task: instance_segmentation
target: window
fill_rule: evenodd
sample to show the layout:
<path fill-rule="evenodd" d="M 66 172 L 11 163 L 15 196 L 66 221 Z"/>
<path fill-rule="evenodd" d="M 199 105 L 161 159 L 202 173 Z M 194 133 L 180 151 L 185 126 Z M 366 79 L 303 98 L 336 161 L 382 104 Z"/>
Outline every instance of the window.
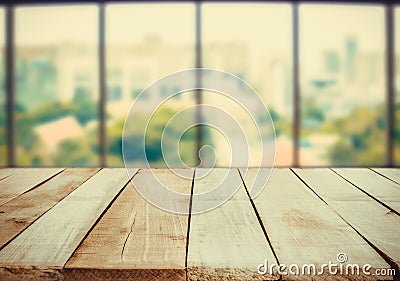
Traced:
<path fill-rule="evenodd" d="M 97 18 L 98 8 L 93 5 L 80 6 L 24 7 L 16 7 L 15 16 L 16 74 L 15 78 L 16 92 L 16 139 L 17 165 L 23 165 L 90 166 L 99 164 L 98 117 L 98 59 L 97 34 L 98 27 Z"/>
<path fill-rule="evenodd" d="M 173 72 L 195 67 L 195 33 L 194 18 L 195 6 L 191 4 L 127 4 L 117 5 L 109 4 L 106 9 L 107 73 L 107 163 L 112 166 L 123 166 L 121 155 L 121 140 L 123 125 L 132 103 L 139 94 L 151 83 Z M 186 106 L 195 104 L 194 93 L 187 92 L 179 95 L 163 104 L 157 111 L 148 126 L 148 138 L 146 142 L 146 154 L 152 166 L 163 166 L 160 140 L 163 126 L 173 115 Z M 193 132 L 188 132 L 184 137 L 180 147 L 183 159 L 188 165 L 195 165 L 195 140 Z M 135 143 L 141 137 L 134 128 L 125 131 L 125 141 Z M 125 156 L 129 161 L 135 163 L 135 146 L 132 144 L 132 151 Z M 168 93 L 178 89 L 169 89 L 162 87 L 157 95 L 164 96 Z M 145 107 L 155 96 L 141 98 L 139 102 Z M 145 163 L 137 163 L 139 167 Z M 143 120 L 144 127 L 147 120 Z M 168 132 L 172 135 L 177 132 Z"/>
<path fill-rule="evenodd" d="M 232 73 L 250 84 L 261 97 L 268 108 L 275 124 L 276 136 L 276 166 L 289 166 L 293 163 L 292 124 L 293 99 L 292 82 L 292 10 L 290 4 L 202 4 L 202 47 L 203 67 L 214 68 Z M 208 95 L 206 91 L 203 95 L 203 101 L 207 104 L 218 106 L 224 109 L 233 116 L 247 115 L 240 106 L 225 96 L 212 94 Z M 213 129 L 209 134 L 212 138 L 212 142 L 219 155 L 229 155 L 229 147 L 222 134 Z M 261 154 L 253 143 L 250 149 L 250 165 L 257 165 L 259 161 L 256 156 Z M 231 161 L 226 157 L 219 157 L 217 164 L 226 167 Z M 258 136 L 249 130 L 246 135 L 251 144 Z"/>
<path fill-rule="evenodd" d="M 370 5 L 366 4 L 257 3 L 173 2 L 140 2 L 119 4 L 99 1 L 93 4 L 71 5 L 21 5 L 18 1 L 0 6 L 0 47 L 3 51 L 0 57 L 0 106 L 5 108 L 7 97 L 13 94 L 14 112 L 0 111 L 0 166 L 11 164 L 22 166 L 97 166 L 105 161 L 106 166 L 124 166 L 121 155 L 122 129 L 131 104 L 146 87 L 167 74 L 198 66 L 217 69 L 232 73 L 250 84 L 268 107 L 276 129 L 276 166 L 392 165 L 386 157 L 391 150 L 387 143 L 394 144 L 393 157 L 397 166 L 400 162 L 400 8 L 388 3 Z M 166 122 L 181 109 L 197 103 L 196 92 L 184 92 L 164 103 L 155 113 L 148 127 L 146 154 L 151 165 L 155 167 L 163 167 L 160 137 Z M 194 127 L 183 134 L 178 148 L 186 165 L 193 166 L 198 163 L 197 148 L 199 144 L 212 145 L 217 153 L 217 166 L 229 165 L 229 144 L 218 130 L 203 126 L 199 135 Z M 247 113 L 227 97 L 202 91 L 202 102 L 223 108 L 239 119 Z M 14 72 L 9 80 L 5 81 L 12 66 L 5 62 L 7 46 L 11 46 L 5 37 L 5 30 L 14 40 Z M 258 163 L 259 149 L 252 141 L 256 136 L 253 131 L 244 126 L 250 141 L 250 166 Z M 388 52 L 391 40 L 386 28 L 386 8 L 394 13 L 393 38 L 394 57 Z M 394 124 L 388 123 L 387 105 L 391 103 L 392 91 L 387 82 L 392 78 L 394 83 Z M 171 92 L 179 92 L 179 86 L 159 87 L 157 95 L 162 98 Z M 127 141 L 135 144 L 140 133 L 134 128 L 127 128 Z M 14 30 L 8 29 L 5 9 L 14 9 Z M 182 134 L 173 129 L 168 131 L 167 138 L 170 143 Z M 385 62 L 390 57 L 395 65 L 393 77 L 388 76 L 390 64 Z M 7 83 L 13 83 L 15 90 L 8 96 L 5 91 Z M 141 105 L 151 104 L 153 97 L 141 97 Z M 13 128 L 8 128 L 7 115 L 13 116 Z M 131 163 L 136 161 L 134 148 L 128 157 Z M 389 130 L 394 130 L 394 139 L 387 140 Z M 8 159 L 9 149 L 16 159 Z M 104 81 L 99 79 L 105 69 Z M 16 143 L 7 143 L 14 138 Z M 137 167 L 146 164 L 137 162 Z"/>
<path fill-rule="evenodd" d="M 321 5 L 305 5 L 300 5 L 299 16 L 299 26 L 301 114 L 300 165 L 306 166 L 319 165 L 381 165 L 385 163 L 386 122 L 385 115 L 386 82 L 385 71 L 385 33 L 384 8 L 377 6 Z"/>

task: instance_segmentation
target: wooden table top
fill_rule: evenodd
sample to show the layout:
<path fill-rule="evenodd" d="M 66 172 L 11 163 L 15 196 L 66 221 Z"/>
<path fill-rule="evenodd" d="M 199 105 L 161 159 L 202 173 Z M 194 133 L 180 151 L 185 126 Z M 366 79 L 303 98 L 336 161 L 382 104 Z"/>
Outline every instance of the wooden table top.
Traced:
<path fill-rule="evenodd" d="M 363 280 L 375 280 L 400 278 L 400 169 L 376 168 L 313 168 L 301 169 L 275 168 L 264 191 L 254 201 L 249 197 L 248 189 L 258 170 L 251 170 L 245 176 L 235 169 L 229 176 L 232 183 L 236 182 L 241 186 L 235 195 L 224 204 L 212 210 L 199 214 L 191 214 L 190 209 L 198 203 L 192 196 L 212 188 L 221 176 L 227 173 L 227 169 L 215 169 L 207 176 L 200 179 L 183 179 L 166 169 L 138 170 L 130 181 L 124 168 L 5 168 L 0 170 L 0 280 L 264 280 L 268 279 Z M 191 199 L 179 204 L 186 204 L 190 214 L 179 215 L 164 211 L 147 202 L 132 185 L 146 187 L 153 171 L 162 182 L 167 182 L 177 191 L 188 194 Z M 323 265 L 330 262 L 346 267 L 349 264 L 368 265 L 372 267 L 368 272 L 332 274 Z M 311 264 L 322 271 L 315 274 L 297 275 L 297 267 Z M 266 273 L 265 266 L 277 265 Z M 195 170 L 186 170 L 191 176 Z"/>

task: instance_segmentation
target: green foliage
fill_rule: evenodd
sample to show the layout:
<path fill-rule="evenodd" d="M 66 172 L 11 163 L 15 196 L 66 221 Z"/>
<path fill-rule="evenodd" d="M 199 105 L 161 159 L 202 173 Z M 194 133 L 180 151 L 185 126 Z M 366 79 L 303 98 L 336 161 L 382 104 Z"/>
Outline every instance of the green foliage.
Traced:
<path fill-rule="evenodd" d="M 165 129 L 164 136 L 164 140 L 167 146 L 177 147 L 181 134 L 179 122 L 175 128 L 165 128 L 167 123 L 176 112 L 176 109 L 163 107 L 155 113 L 148 125 L 145 140 L 145 152 L 147 159 L 151 165 L 158 167 L 164 167 L 163 156 L 161 148 L 161 140 L 162 134 Z M 129 127 L 125 128 L 125 136 L 124 143 L 130 148 L 125 153 L 125 160 L 132 162 L 138 159 L 143 152 L 143 146 L 142 145 L 143 139 L 140 128 L 145 126 L 147 122 L 140 118 L 142 117 L 137 115 L 136 124 L 141 124 L 136 127 Z M 121 156 L 122 154 L 121 148 L 122 142 L 122 130 L 124 122 L 121 120 L 108 128 L 107 135 L 107 156 L 111 165 L 123 165 Z M 179 143 L 179 154 L 182 160 L 186 165 L 193 166 L 197 164 L 196 143 L 196 128 L 194 127 L 184 133 Z M 179 161 L 178 154 L 174 151 L 164 151 L 165 157 L 175 162 Z M 203 132 L 203 143 L 212 144 L 210 133 L 205 130 Z"/>
<path fill-rule="evenodd" d="M 57 153 L 54 159 L 55 165 L 60 166 L 78 166 L 76 167 L 85 166 L 89 166 L 96 165 L 96 163 L 93 163 L 93 159 L 99 159 L 99 155 L 94 151 L 94 147 L 88 141 L 84 139 L 80 139 L 78 140 L 68 140 L 64 141 L 60 144 L 58 148 Z"/>
<path fill-rule="evenodd" d="M 22 114 L 22 118 L 26 123 L 28 118 L 32 124 L 35 125 L 53 121 L 66 116 L 74 114 L 74 108 L 73 104 L 69 103 L 62 103 L 58 101 L 53 101 L 48 103 L 39 105 L 31 112 Z"/>
<path fill-rule="evenodd" d="M 74 116 L 82 126 L 93 120 L 98 120 L 98 104 L 91 101 L 84 95 L 75 97 L 73 101 L 69 102 L 49 101 L 30 110 L 20 104 L 16 104 L 16 137 L 18 145 L 18 162 L 23 165 L 46 165 L 46 163 L 54 163 L 61 166 L 83 166 L 98 165 L 99 159 L 98 129 L 94 128 L 84 137 L 62 142 L 59 146 L 57 152 L 49 162 L 42 156 L 40 140 L 34 131 L 35 126 L 67 116 Z M 385 132 L 386 128 L 385 110 L 384 105 L 373 108 L 355 108 L 349 116 L 335 120 L 326 119 L 322 111 L 316 108 L 305 108 L 303 113 L 306 118 L 317 120 L 322 123 L 317 133 L 326 134 L 340 134 L 340 139 L 328 149 L 328 160 L 334 165 L 354 165 L 383 164 L 385 160 L 386 136 Z M 174 115 L 177 109 L 164 107 L 154 115 L 149 125 L 146 137 L 145 151 L 150 163 L 162 167 L 161 136 L 167 121 Z M 107 158 L 110 165 L 122 166 L 122 131 L 124 120 L 120 120 L 107 127 Z M 192 128 L 183 134 L 179 147 L 179 152 L 184 162 L 188 165 L 194 166 L 198 161 L 196 151 L 196 129 Z M 140 153 L 141 145 L 140 128 L 127 128 L 125 141 L 132 148 L 126 156 L 128 160 L 134 161 Z M 291 136 L 292 123 L 272 109 L 269 110 L 275 126 L 277 135 L 283 134 L 287 136 Z M 178 128 L 170 128 L 165 131 L 165 140 L 170 144 L 175 143 L 182 133 Z M 400 126 L 396 126 L 395 132 L 396 158 L 400 162 Z M 203 127 L 203 144 L 212 144 L 211 130 Z M 7 154 L 5 137 L 0 139 L 0 159 L 5 159 Z M 0 135 L 5 136 L 5 113 L 0 114 Z M 395 112 L 395 123 L 400 125 L 400 104 L 397 104 Z M 315 134 L 315 130 L 303 128 L 303 136 Z M 140 120 L 140 116 L 138 116 L 139 123 L 146 124 L 145 120 Z"/>
<path fill-rule="evenodd" d="M 69 102 L 51 101 L 45 103 L 39 104 L 29 111 L 21 104 L 16 104 L 16 139 L 19 147 L 18 158 L 19 163 L 26 165 L 42 165 L 46 164 L 43 154 L 41 152 L 41 142 L 34 129 L 36 126 L 57 120 L 64 117 L 71 116 L 75 117 L 82 126 L 86 125 L 90 120 L 97 120 L 97 104 L 86 99 L 87 100 L 73 101 Z M 93 136 L 87 136 L 81 140 L 72 140 L 65 143 L 61 143 L 57 153 L 51 162 L 57 165 L 86 166 L 99 164 L 92 159 L 99 159 L 97 147 L 91 147 L 90 144 L 99 142 L 96 134 Z M 93 133 L 88 134 L 93 135 Z"/>
<path fill-rule="evenodd" d="M 74 107 L 72 112 L 81 125 L 85 125 L 90 121 L 99 119 L 98 118 L 98 105 L 92 101 L 86 96 L 74 96 L 73 103 Z"/>
<path fill-rule="evenodd" d="M 278 137 L 281 135 L 291 136 L 292 134 L 292 122 L 289 120 L 281 116 L 276 112 L 274 108 L 269 108 L 269 112 L 275 128 L 276 137 Z M 264 125 L 269 120 L 260 120 L 261 125 Z"/>
<path fill-rule="evenodd" d="M 329 149 L 329 156 L 333 165 L 353 165 L 384 164 L 385 160 L 385 134 L 384 109 L 382 105 L 375 108 L 355 108 L 348 117 L 333 121 L 336 132 L 341 132 L 341 137 L 336 144 Z"/>
<path fill-rule="evenodd" d="M 323 111 L 313 106 L 309 107 L 306 107 L 306 109 L 303 115 L 304 117 L 304 118 L 317 121 L 323 123 L 321 122 L 325 121 L 325 117 Z"/>

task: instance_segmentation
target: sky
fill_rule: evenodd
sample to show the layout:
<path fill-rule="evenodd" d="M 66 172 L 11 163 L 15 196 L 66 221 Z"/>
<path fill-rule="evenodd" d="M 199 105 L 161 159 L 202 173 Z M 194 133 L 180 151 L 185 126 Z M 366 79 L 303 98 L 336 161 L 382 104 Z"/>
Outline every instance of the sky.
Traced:
<path fill-rule="evenodd" d="M 137 43 L 150 34 L 157 34 L 166 41 L 178 44 L 190 42 L 193 44 L 194 40 L 194 6 L 189 4 L 172 5 L 168 4 L 115 4 L 106 6 L 106 37 L 108 42 L 126 44 Z M 16 42 L 20 45 L 39 45 L 57 43 L 65 41 L 72 41 L 86 43 L 97 43 L 98 33 L 98 8 L 94 5 L 70 6 L 32 7 L 27 7 L 17 8 L 16 15 Z"/>
<path fill-rule="evenodd" d="M 203 42 L 230 42 L 239 40 L 250 43 L 252 49 L 265 49 L 277 51 L 291 50 L 291 28 L 292 24 L 291 17 L 291 6 L 288 4 L 263 4 L 248 3 L 244 4 L 204 4 L 202 11 L 202 20 Z"/>
<path fill-rule="evenodd" d="M 384 6 L 372 5 L 299 4 L 299 42 L 301 63 L 306 64 L 309 69 L 318 69 L 322 53 L 329 51 L 343 52 L 346 38 L 356 38 L 358 52 L 378 52 L 383 55 L 385 48 L 384 19 Z M 282 53 L 291 58 L 292 38 L 291 5 L 276 3 L 207 3 L 202 5 L 202 43 L 242 41 L 247 43 L 250 48 L 252 61 L 256 62 L 260 53 Z M 142 42 L 144 38 L 155 35 L 168 44 L 180 46 L 185 45 L 195 45 L 195 7 L 193 3 L 137 3 L 135 4 L 107 4 L 106 9 L 106 41 L 110 43 L 131 44 Z M 47 7 L 37 6 L 25 6 L 17 7 L 15 16 L 16 40 L 17 45 L 41 46 L 51 44 L 62 44 L 66 42 L 97 44 L 98 38 L 98 9 L 96 5 L 52 5 Z M 396 10 L 396 26 L 400 26 L 400 6 Z M 4 29 L 0 28 L 0 44 L 4 44 Z M 0 23 L 4 23 L 4 9 L 0 9 Z M 396 38 L 400 37 L 400 28 L 395 28 Z M 397 43 L 396 50 L 400 54 L 400 44 Z M 395 42 L 400 42 L 397 38 Z"/>
<path fill-rule="evenodd" d="M 385 41 L 384 32 L 385 25 L 384 8 L 380 6 L 357 6 L 343 5 L 339 6 L 325 5 L 310 5 L 304 4 L 300 5 L 299 18 L 300 31 L 299 35 L 301 48 L 308 50 L 323 49 L 336 49 L 343 48 L 343 42 L 346 37 L 352 37 L 356 39 L 360 49 L 366 51 L 376 51 L 382 50 Z"/>
<path fill-rule="evenodd" d="M 202 5 L 203 21 L 203 41 L 226 41 L 238 39 L 254 42 L 254 48 L 266 46 L 271 49 L 280 49 L 290 45 L 291 35 L 291 8 L 289 4 L 238 3 L 234 4 L 212 3 Z M 326 5 L 300 4 L 300 40 L 303 48 L 311 50 L 318 48 L 338 48 L 343 36 L 355 36 L 361 47 L 367 50 L 374 50 L 382 48 L 384 21 L 384 7 L 376 6 Z M 195 6 L 189 3 L 177 4 L 155 4 L 141 3 L 139 4 L 115 4 L 107 5 L 106 11 L 107 19 L 106 24 L 107 40 L 116 43 L 135 43 L 141 40 L 148 34 L 156 34 L 166 41 L 172 44 L 194 44 L 194 34 Z M 69 40 L 92 43 L 96 41 L 98 32 L 97 19 L 98 11 L 96 5 L 66 6 L 53 5 L 49 7 L 32 6 L 18 7 L 16 11 L 16 43 L 21 44 L 36 44 L 51 43 Z M 0 9 L 0 19 L 4 19 L 4 10 Z M 400 14 L 398 7 L 395 14 Z"/>
<path fill-rule="evenodd" d="M 16 8 L 15 17 L 15 41 L 17 45 L 41 45 L 58 43 L 68 41 L 75 41 L 85 43 L 97 44 L 98 28 L 98 24 L 97 20 L 98 10 L 95 5 L 67 6 L 52 5 L 45 7 L 34 6 L 28 7 L 20 7 Z"/>
<path fill-rule="evenodd" d="M 138 43 L 143 40 L 146 36 L 152 35 L 156 35 L 169 44 L 174 45 L 190 44 L 194 46 L 195 38 L 195 6 L 192 4 L 154 4 L 143 3 L 139 4 L 130 4 L 108 5 L 106 9 L 106 15 L 107 19 L 106 26 L 106 39 L 113 43 L 126 44 L 131 44 Z"/>

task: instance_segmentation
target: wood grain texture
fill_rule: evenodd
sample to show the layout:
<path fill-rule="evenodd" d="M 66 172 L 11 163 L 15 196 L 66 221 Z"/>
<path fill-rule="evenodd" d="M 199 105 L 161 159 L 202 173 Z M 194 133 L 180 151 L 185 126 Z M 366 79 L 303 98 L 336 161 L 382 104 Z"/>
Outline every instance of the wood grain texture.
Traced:
<path fill-rule="evenodd" d="M 36 188 L 29 191 L 4 204 L 0 208 L 0 249 L 8 242 L 12 239 L 39 217 L 46 212 L 81 184 L 97 172 L 99 168 L 84 169 L 80 168 L 71 168 L 63 171 L 59 174 Z"/>
<path fill-rule="evenodd" d="M 275 279 L 279 276 L 269 275 L 264 276 L 257 273 L 257 266 L 265 260 L 276 263 L 273 253 L 263 232 L 250 201 L 242 184 L 241 179 L 237 170 L 216 169 L 206 177 L 194 180 L 194 193 L 198 194 L 218 186 L 221 179 L 227 174 L 227 185 L 239 185 L 240 187 L 236 194 L 223 205 L 210 211 L 199 214 L 192 214 L 190 225 L 187 265 L 188 280 L 264 280 L 268 278 Z M 193 198 L 193 208 L 198 204 L 210 204 Z M 212 198 L 209 200 L 219 200 L 219 198 Z"/>
<path fill-rule="evenodd" d="M 3 273 L 8 272 L 9 274 L 1 277 L 5 279 L 20 278 L 18 272 L 28 272 L 33 276 L 41 276 L 50 270 L 52 278 L 62 278 L 57 275 L 59 271 L 64 265 L 97 220 L 128 181 L 128 177 L 125 169 L 103 169 L 84 183 L 37 220 L 0 251 L 0 262 Z"/>
<path fill-rule="evenodd" d="M 356 188 L 339 176 L 330 170 L 321 169 L 293 169 L 320 197 L 364 237 L 377 248 L 384 253 L 387 258 L 392 262 L 400 266 L 400 217 L 385 207 Z"/>
<path fill-rule="evenodd" d="M 301 266 L 305 264 L 315 264 L 319 270 L 322 265 L 330 261 L 337 262 L 336 258 L 338 253 L 346 253 L 350 263 L 357 263 L 361 265 L 368 263 L 375 268 L 391 268 L 359 235 L 328 206 L 310 190 L 288 169 L 274 169 L 270 179 L 264 191 L 254 201 L 274 250 L 280 263 L 288 266 L 294 264 Z M 337 275 L 330 275 L 328 271 L 324 269 L 324 274 L 315 276 L 310 275 L 302 276 L 288 275 L 283 278 L 286 280 L 300 279 L 325 280 L 348 280 L 349 276 Z M 251 169 L 245 178 L 245 182 L 251 182 L 257 171 Z M 366 276 L 352 276 L 352 279 L 364 280 Z"/>
<path fill-rule="evenodd" d="M 67 280 L 185 280 L 186 241 L 188 226 L 188 215 L 179 215 L 166 212 L 155 207 L 146 201 L 136 190 L 132 185 L 128 185 L 86 238 L 68 262 L 64 271 Z M 193 170 L 184 171 L 189 179 L 180 178 L 168 170 L 154 170 L 155 176 L 170 188 L 181 193 L 190 193 L 192 184 Z M 141 170 L 133 179 L 133 185 L 146 185 L 154 179 L 152 173 L 148 170 Z M 189 211 L 189 199 L 186 203 L 186 207 Z M 168 200 L 173 198 L 164 198 Z"/>
<path fill-rule="evenodd" d="M 0 206 L 29 190 L 36 187 L 50 178 L 59 173 L 64 169 L 58 168 L 28 168 L 26 169 L 21 169 L 12 174 L 0 181 Z"/>
<path fill-rule="evenodd" d="M 204 206 L 211 207 L 223 197 L 226 188 L 239 187 L 238 192 L 222 206 L 202 214 L 176 215 L 162 211 L 143 199 L 130 183 L 125 169 L 103 169 L 96 173 L 97 169 L 67 169 L 49 179 L 41 180 L 0 207 L 0 238 L 6 243 L 0 251 L 0 280 L 204 280 L 263 280 L 280 278 L 276 271 L 271 275 L 259 275 L 256 268 L 267 259 L 269 265 L 279 262 L 286 265 L 335 262 L 337 253 L 344 252 L 349 258 L 349 263 L 372 264 L 374 268 L 399 268 L 399 216 L 369 195 L 357 188 L 330 169 L 292 169 L 275 169 L 265 190 L 252 203 L 247 194 L 237 170 L 215 169 L 210 175 L 194 181 L 194 196 L 192 202 L 192 211 Z M 141 170 L 132 180 L 135 186 L 154 191 L 153 195 L 173 206 L 190 208 L 189 196 L 177 202 L 174 197 L 161 196 L 153 186 L 159 182 L 178 192 L 190 195 L 193 170 L 180 170 L 188 179 L 177 178 L 168 171 L 156 168 L 152 177 L 149 170 Z M 283 280 L 303 279 L 326 280 L 370 280 L 393 279 L 389 277 L 327 275 L 326 270 L 323 276 L 282 276 Z M 221 193 L 216 193 L 202 202 L 197 194 L 212 190 L 228 174 Z M 16 169 L 0 182 L 8 181 L 17 174 L 33 175 L 28 171 L 37 169 Z M 251 170 L 244 180 L 249 190 L 256 171 Z M 387 185 L 387 180 L 395 187 L 400 185 L 370 170 Z M 19 178 L 16 183 L 28 183 L 32 180 Z M 259 218 L 265 226 L 265 235 Z M 197 169 L 199 174 L 205 170 Z"/>
<path fill-rule="evenodd" d="M 338 174 L 346 179 L 353 184 L 367 193 L 372 197 L 378 200 L 383 203 L 388 207 L 400 214 L 400 186 L 392 181 L 374 172 L 369 169 L 361 168 L 334 168 L 333 170 Z"/>
<path fill-rule="evenodd" d="M 385 177 L 386 177 L 395 182 L 398 184 L 400 184 L 400 169 L 396 168 L 370 168 L 374 171 L 380 174 Z"/>
<path fill-rule="evenodd" d="M 20 169 L 16 168 L 0 168 L 0 180 L 1 180 L 8 177 Z"/>

